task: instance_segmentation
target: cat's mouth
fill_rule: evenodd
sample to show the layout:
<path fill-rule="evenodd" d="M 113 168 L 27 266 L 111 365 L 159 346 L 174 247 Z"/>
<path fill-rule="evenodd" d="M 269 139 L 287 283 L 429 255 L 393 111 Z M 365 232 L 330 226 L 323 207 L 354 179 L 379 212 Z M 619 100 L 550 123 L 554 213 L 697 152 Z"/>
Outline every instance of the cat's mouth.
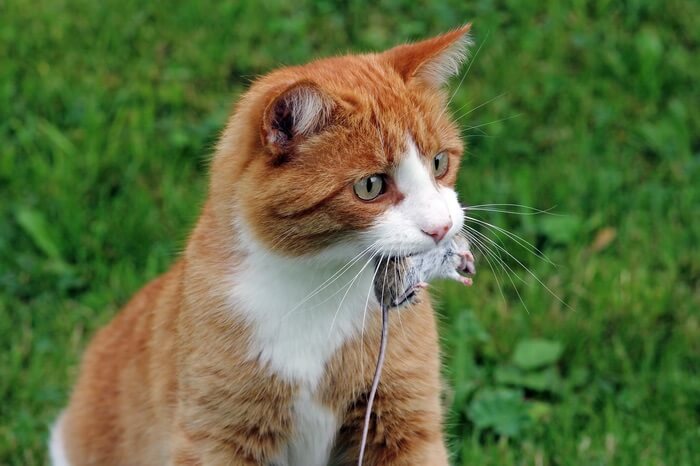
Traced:
<path fill-rule="evenodd" d="M 427 254 L 431 254 L 445 249 L 446 245 L 450 244 L 456 235 L 457 234 L 453 234 L 446 237 L 438 243 L 433 242 L 424 246 L 419 246 L 412 250 L 406 251 L 400 248 L 401 253 L 401 257 L 412 257 Z"/>

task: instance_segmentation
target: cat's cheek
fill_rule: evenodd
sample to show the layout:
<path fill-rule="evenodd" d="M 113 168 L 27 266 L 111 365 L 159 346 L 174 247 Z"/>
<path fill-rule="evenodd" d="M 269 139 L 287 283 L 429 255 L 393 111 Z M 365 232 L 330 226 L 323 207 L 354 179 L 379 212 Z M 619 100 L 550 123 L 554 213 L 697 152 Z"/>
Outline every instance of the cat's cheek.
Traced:
<path fill-rule="evenodd" d="M 435 247 L 435 242 L 421 231 L 416 220 L 417 213 L 415 207 L 405 202 L 391 207 L 379 215 L 372 225 L 360 234 L 365 246 L 370 246 L 381 254 L 400 255 L 422 253 Z M 452 238 L 458 234 L 463 227 L 464 219 L 464 214 L 455 191 L 448 187 L 440 187 L 438 192 L 442 202 L 447 208 L 452 224 L 451 228 L 445 236 L 445 240 Z"/>
<path fill-rule="evenodd" d="M 406 210 L 408 206 L 404 205 L 397 205 L 388 209 L 377 218 L 373 225 L 364 232 L 365 244 L 373 244 L 375 249 L 383 254 L 392 255 L 402 255 L 423 252 L 435 246 L 434 241 L 426 235 L 418 228 L 414 219 Z"/>
<path fill-rule="evenodd" d="M 449 231 L 446 235 L 446 238 L 451 238 L 458 234 L 463 227 L 464 221 L 464 212 L 458 199 L 458 196 L 455 190 L 449 187 L 441 186 L 439 190 L 440 195 L 443 199 L 447 207 L 452 221 L 452 225 Z"/>

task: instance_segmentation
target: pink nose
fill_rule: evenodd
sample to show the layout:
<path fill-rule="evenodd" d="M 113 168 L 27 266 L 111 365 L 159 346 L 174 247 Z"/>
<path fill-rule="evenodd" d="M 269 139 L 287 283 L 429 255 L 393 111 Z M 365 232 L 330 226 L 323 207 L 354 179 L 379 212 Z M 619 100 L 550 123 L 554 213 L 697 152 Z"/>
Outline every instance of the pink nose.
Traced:
<path fill-rule="evenodd" d="M 449 223 L 444 225 L 428 229 L 421 229 L 424 233 L 432 237 L 436 243 L 436 244 L 440 242 L 445 236 L 448 232 L 452 226 L 451 220 Z"/>

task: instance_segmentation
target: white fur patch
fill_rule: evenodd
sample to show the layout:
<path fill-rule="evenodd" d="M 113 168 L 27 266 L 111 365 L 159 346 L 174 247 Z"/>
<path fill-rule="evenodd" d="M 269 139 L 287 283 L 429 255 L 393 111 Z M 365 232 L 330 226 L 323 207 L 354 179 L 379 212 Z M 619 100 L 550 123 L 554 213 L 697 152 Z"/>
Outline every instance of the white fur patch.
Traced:
<path fill-rule="evenodd" d="M 62 430 L 62 423 L 63 415 L 61 414 L 51 429 L 49 445 L 49 453 L 51 464 L 53 466 L 71 466 L 66 455 L 63 441 Z"/>
<path fill-rule="evenodd" d="M 317 127 L 322 124 L 328 116 L 330 109 L 329 103 L 317 90 L 307 86 L 300 86 L 291 90 L 285 97 L 292 112 L 292 118 L 295 132 L 299 134 L 310 134 Z"/>
<path fill-rule="evenodd" d="M 424 63 L 416 74 L 435 87 L 439 87 L 443 85 L 452 77 L 457 75 L 462 64 L 468 58 L 468 50 L 473 43 L 469 34 L 465 34 L 439 54 Z"/>
<path fill-rule="evenodd" d="M 313 399 L 311 393 L 307 390 L 302 390 L 294 404 L 293 409 L 296 421 L 294 434 L 291 440 L 278 455 L 269 463 L 275 466 L 307 466 L 324 466 L 328 464 L 330 454 L 338 427 L 338 421 L 333 413 Z"/>
<path fill-rule="evenodd" d="M 249 254 L 233 273 L 232 305 L 252 326 L 254 339 L 249 348 L 249 356 L 270 367 L 271 371 L 284 379 L 314 389 L 323 375 L 326 363 L 345 341 L 359 333 L 369 295 L 369 306 L 376 305 L 371 286 L 374 264 L 369 253 L 363 255 L 356 262 L 340 269 L 349 262 L 316 257 L 302 258 L 287 258 L 265 250 L 255 242 L 248 239 L 243 241 Z M 242 237 L 249 237 L 245 232 Z"/>
<path fill-rule="evenodd" d="M 313 399 L 317 386 L 324 375 L 326 363 L 346 341 L 360 333 L 366 308 L 377 309 L 372 286 L 374 262 L 369 251 L 354 262 L 337 260 L 338 251 L 307 258 L 293 259 L 276 255 L 264 249 L 250 238 L 245 227 L 239 227 L 243 244 L 249 254 L 232 274 L 234 284 L 231 294 L 232 307 L 253 327 L 253 338 L 248 349 L 249 357 L 267 366 L 272 373 L 300 386 L 294 405 L 296 434 L 278 460 L 278 464 L 301 465 L 322 465 L 327 463 L 337 428 L 337 417 Z M 346 252 L 344 257 L 350 258 L 356 255 Z M 350 263 L 344 270 L 341 266 Z"/>
<path fill-rule="evenodd" d="M 288 459 L 290 465 L 325 466 L 328 461 L 338 425 L 336 417 L 331 411 L 314 400 L 308 391 L 299 395 L 294 405 L 294 412 L 297 420 L 293 439 L 288 448 Z"/>
<path fill-rule="evenodd" d="M 418 153 L 415 143 L 409 139 L 407 152 L 401 159 L 393 175 L 398 189 L 405 197 L 401 202 L 387 210 L 367 233 L 371 240 L 379 241 L 381 249 L 401 255 L 424 252 L 436 246 L 434 240 L 424 232 L 444 225 L 453 224 L 445 237 L 446 241 L 459 232 L 463 223 L 464 215 L 454 190 L 436 183 L 427 163 Z"/>

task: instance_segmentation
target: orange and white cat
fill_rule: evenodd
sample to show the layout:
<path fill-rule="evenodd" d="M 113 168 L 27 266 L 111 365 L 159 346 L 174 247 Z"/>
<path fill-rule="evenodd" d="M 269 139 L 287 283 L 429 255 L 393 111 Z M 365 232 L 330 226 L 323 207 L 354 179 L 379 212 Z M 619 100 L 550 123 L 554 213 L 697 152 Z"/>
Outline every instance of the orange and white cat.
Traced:
<path fill-rule="evenodd" d="M 183 254 L 167 272 L 141 289 L 111 323 L 97 333 L 86 352 L 70 402 L 51 432 L 50 451 L 54 466 L 167 465 L 296 465 L 355 464 L 380 333 L 378 305 L 372 289 L 374 259 L 387 256 L 421 254 L 454 237 L 462 228 L 463 214 L 453 188 L 463 150 L 458 130 L 446 109 L 445 82 L 458 72 L 468 45 L 468 25 L 443 35 L 379 53 L 326 58 L 304 65 L 279 69 L 257 80 L 240 100 L 221 137 L 212 162 L 208 198 Z M 365 465 L 446 465 L 448 461 L 441 425 L 439 351 L 434 312 L 425 290 L 419 301 L 392 320 L 386 362 L 374 407 Z"/>

